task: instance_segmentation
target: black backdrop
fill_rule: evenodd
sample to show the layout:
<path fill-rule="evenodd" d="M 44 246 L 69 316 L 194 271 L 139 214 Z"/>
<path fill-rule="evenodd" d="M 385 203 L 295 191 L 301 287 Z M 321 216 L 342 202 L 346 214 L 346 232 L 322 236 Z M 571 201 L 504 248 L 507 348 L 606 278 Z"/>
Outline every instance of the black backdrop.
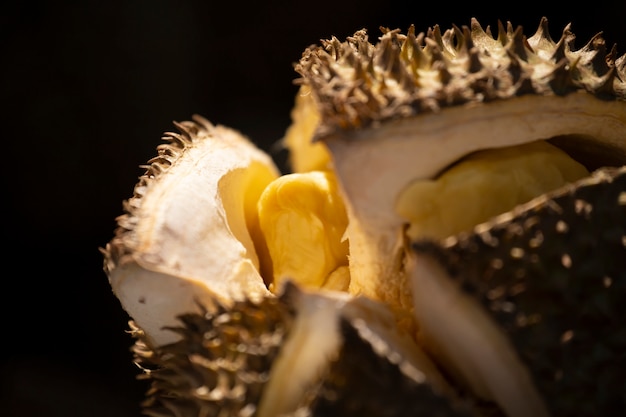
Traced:
<path fill-rule="evenodd" d="M 610 45 L 616 43 L 620 54 L 626 52 L 625 7 L 623 1 L 588 3 L 578 10 L 571 6 L 543 8 L 540 3 L 498 2 L 496 6 L 480 1 L 477 6 L 430 2 L 375 2 L 371 0 L 291 3 L 278 0 L 254 3 L 163 0 L 102 2 L 89 0 L 50 3 L 39 1 L 5 4 L 1 13 L 2 85 L 2 217 L 3 249 L 0 387 L 0 415 L 10 417 L 139 416 L 139 403 L 147 386 L 134 378 L 138 373 L 131 360 L 129 335 L 125 333 L 128 319 L 108 286 L 99 249 L 112 237 L 115 217 L 121 213 L 122 200 L 129 197 L 143 165 L 154 154 L 162 133 L 173 129 L 172 121 L 186 120 L 196 112 L 217 123 L 237 128 L 267 150 L 285 133 L 295 92 L 293 64 L 306 46 L 333 35 L 342 39 L 361 28 L 368 29 L 373 40 L 379 35 L 379 25 L 406 30 L 412 22 L 420 32 L 433 25 L 469 24 L 471 16 L 494 28 L 498 19 L 522 25 L 533 34 L 541 16 L 547 16 L 555 39 L 570 21 L 580 46 L 601 30 Z M 285 155 L 275 155 L 280 164 Z"/>

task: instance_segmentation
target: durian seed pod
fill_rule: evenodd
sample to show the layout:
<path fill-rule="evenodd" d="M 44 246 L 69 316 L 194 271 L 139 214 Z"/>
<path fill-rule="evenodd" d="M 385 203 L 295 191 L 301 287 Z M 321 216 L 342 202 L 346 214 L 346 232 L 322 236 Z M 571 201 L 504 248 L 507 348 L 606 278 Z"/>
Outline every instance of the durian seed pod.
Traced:
<path fill-rule="evenodd" d="M 420 324 L 422 345 L 460 381 L 481 396 L 496 399 L 509 416 L 521 416 L 533 396 L 523 395 L 520 380 L 530 383 L 544 403 L 547 411 L 541 415 L 562 416 L 566 415 L 587 416 L 609 415 L 626 407 L 625 389 L 626 313 L 626 167 L 595 171 L 592 176 L 565 188 L 542 196 L 486 223 L 478 225 L 473 231 L 439 241 L 428 240 L 413 242 L 410 273 L 415 299 L 415 314 Z"/>

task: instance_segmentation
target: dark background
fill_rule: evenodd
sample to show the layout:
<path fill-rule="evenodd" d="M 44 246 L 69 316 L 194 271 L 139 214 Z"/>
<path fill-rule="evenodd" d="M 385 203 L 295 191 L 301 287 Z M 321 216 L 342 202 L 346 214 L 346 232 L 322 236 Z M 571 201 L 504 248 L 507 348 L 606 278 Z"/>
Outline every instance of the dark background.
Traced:
<path fill-rule="evenodd" d="M 342 40 L 360 28 L 368 28 L 371 40 L 378 38 L 380 25 L 405 30 L 414 22 L 419 32 L 437 23 L 447 30 L 452 23 L 467 25 L 474 16 L 484 25 L 496 26 L 498 19 L 524 26 L 527 34 L 533 34 L 542 15 L 548 16 L 552 36 L 557 40 L 566 24 L 571 22 L 579 48 L 601 30 L 609 45 L 617 44 L 620 55 L 626 52 L 626 1 L 592 2 L 578 9 L 573 6 L 542 8 L 540 3 L 498 2 L 496 6 L 480 1 L 475 8 L 444 2 L 375 2 L 371 0 L 291 3 L 277 0 L 262 3 L 155 0 L 147 1 L 87 1 L 5 3 L 0 13 L 2 128 L 1 136 L 2 182 L 2 307 L 0 381 L 0 417 L 140 416 L 139 403 L 147 386 L 134 378 L 139 373 L 132 363 L 126 315 L 112 293 L 102 269 L 100 250 L 112 237 L 116 219 L 142 171 L 139 166 L 155 155 L 162 133 L 174 129 L 172 122 L 184 120 L 196 112 L 216 123 L 235 127 L 267 150 L 282 136 L 288 123 L 295 92 L 293 66 L 306 46 L 334 35 Z M 284 155 L 277 154 L 278 163 L 284 163 Z"/>

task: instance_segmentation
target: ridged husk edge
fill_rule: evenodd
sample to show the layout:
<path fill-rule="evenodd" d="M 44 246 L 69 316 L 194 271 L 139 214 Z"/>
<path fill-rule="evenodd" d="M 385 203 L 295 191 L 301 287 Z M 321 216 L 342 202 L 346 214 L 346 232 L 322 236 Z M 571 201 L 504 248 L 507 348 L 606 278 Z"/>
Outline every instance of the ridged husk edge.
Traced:
<path fill-rule="evenodd" d="M 435 112 L 447 107 L 495 101 L 528 94 L 541 95 L 565 95 L 578 91 L 585 91 L 603 100 L 626 100 L 626 54 L 618 58 L 616 45 L 609 50 L 600 32 L 579 49 L 575 49 L 571 25 L 567 25 L 556 43 L 550 36 L 547 17 L 543 17 L 534 35 L 526 37 L 521 26 L 514 27 L 509 21 L 505 27 L 499 20 L 497 38 L 493 36 L 488 26 L 485 31 L 474 17 L 469 26 L 453 27 L 443 32 L 437 24 L 425 33 L 416 34 L 412 25 L 405 35 L 396 30 L 381 28 L 383 34 L 375 45 L 369 42 L 366 29 L 360 30 L 343 42 L 334 37 L 306 49 L 295 67 L 300 76 L 296 83 L 308 85 L 317 104 L 321 119 L 315 138 L 323 138 L 339 131 L 348 131 L 376 126 L 387 120 L 411 117 L 420 113 Z"/>
<path fill-rule="evenodd" d="M 194 142 L 204 140 L 208 137 L 212 136 L 219 127 L 214 125 L 202 116 L 194 115 L 191 120 L 173 123 L 179 132 L 165 132 L 161 140 L 166 141 L 157 147 L 157 156 L 150 159 L 147 163 L 139 167 L 146 170 L 139 178 L 135 186 L 131 197 L 123 201 L 123 213 L 115 219 L 117 227 L 114 232 L 114 236 L 101 251 L 104 257 L 104 271 L 108 276 L 126 257 L 130 257 L 134 253 L 137 240 L 134 234 L 141 217 L 137 215 L 141 207 L 142 200 L 147 191 L 184 153 Z"/>

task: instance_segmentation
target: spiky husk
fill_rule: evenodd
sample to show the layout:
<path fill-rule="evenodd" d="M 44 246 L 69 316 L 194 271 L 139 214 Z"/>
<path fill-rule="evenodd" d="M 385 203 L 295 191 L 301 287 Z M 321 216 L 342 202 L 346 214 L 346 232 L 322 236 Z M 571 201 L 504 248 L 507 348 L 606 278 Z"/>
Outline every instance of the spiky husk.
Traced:
<path fill-rule="evenodd" d="M 599 170 L 590 177 L 566 188 L 543 196 L 487 223 L 477 226 L 473 232 L 449 238 L 441 242 L 427 241 L 415 242 L 411 247 L 420 256 L 436 260 L 463 292 L 475 297 L 512 342 L 520 358 L 528 368 L 536 385 L 554 416 L 570 415 L 589 416 L 605 415 L 625 407 L 626 331 L 623 320 L 626 315 L 626 267 L 626 167 Z"/>
<path fill-rule="evenodd" d="M 246 417 L 254 415 L 269 375 L 270 368 L 290 327 L 294 313 L 283 303 L 272 297 L 267 297 L 258 302 L 238 301 L 231 309 L 217 304 L 208 309 L 204 309 L 204 314 L 187 314 L 180 317 L 181 326 L 170 329 L 182 336 L 179 341 L 165 346 L 151 347 L 141 330 L 131 323 L 132 334 L 136 341 L 133 349 L 136 363 L 144 370 L 141 378 L 151 380 L 151 385 L 143 405 L 144 414 L 156 417 L 209 416 L 229 416 Z"/>
<path fill-rule="evenodd" d="M 141 330 L 131 321 L 131 332 L 136 341 L 133 347 L 135 360 L 143 372 L 139 377 L 152 382 L 142 405 L 144 414 L 154 417 L 195 417 L 226 416 L 249 417 L 259 415 L 259 405 L 268 391 L 270 377 L 292 380 L 295 385 L 304 383 L 293 374 L 277 375 L 273 366 L 282 352 L 300 313 L 299 304 L 303 303 L 301 290 L 290 282 L 280 297 L 268 297 L 258 302 L 240 301 L 230 308 L 215 304 L 201 314 L 187 314 L 180 317 L 181 326 L 169 329 L 181 335 L 179 342 L 161 346 L 152 346 Z M 297 408 L 280 417 L 350 416 L 402 416 L 417 413 L 453 417 L 502 416 L 493 404 L 480 403 L 453 390 L 440 380 L 430 379 L 432 375 L 420 369 L 403 355 L 402 349 L 384 335 L 392 329 L 382 329 L 370 323 L 379 319 L 356 313 L 361 307 L 368 311 L 369 300 L 344 316 L 337 317 L 340 342 L 336 352 L 332 353 L 314 380 L 304 382 L 307 388 L 296 402 Z M 332 323 L 316 323 L 332 333 Z"/>
<path fill-rule="evenodd" d="M 161 139 L 165 142 L 157 147 L 158 155 L 150 159 L 147 164 L 141 166 L 145 171 L 135 186 L 133 192 L 133 196 L 123 202 L 124 213 L 116 218 L 117 226 L 114 237 L 102 252 L 104 256 L 104 271 L 108 275 L 127 257 L 131 256 L 136 249 L 136 239 L 134 235 L 137 225 L 140 219 L 137 214 L 142 203 L 142 198 L 151 185 L 161 177 L 183 154 L 186 148 L 190 146 L 194 141 L 202 140 L 213 135 L 215 127 L 207 120 L 197 115 L 192 120 L 174 124 L 179 132 L 166 132 Z"/>
<path fill-rule="evenodd" d="M 579 49 L 574 48 L 575 36 L 567 24 L 557 42 L 553 41 L 548 30 L 548 19 L 543 17 L 534 35 L 527 38 L 521 26 L 515 27 L 508 21 L 505 27 L 499 20 L 497 38 L 493 36 L 488 26 L 485 31 L 474 17 L 469 26 L 456 27 L 443 31 L 436 25 L 424 33 L 416 34 L 412 25 L 406 34 L 382 27 L 383 34 L 376 44 L 370 44 L 366 30 L 360 30 L 343 42 L 334 37 L 306 49 L 295 70 L 302 76 L 298 81 L 309 86 L 318 105 L 321 121 L 316 135 L 319 139 L 341 130 L 347 131 L 376 126 L 387 120 L 410 117 L 420 113 L 433 112 L 445 107 L 507 99 L 512 97 L 529 94 L 540 95 L 566 95 L 576 91 L 585 91 L 605 100 L 626 100 L 626 54 L 618 58 L 615 46 L 608 50 L 600 32 Z"/>

